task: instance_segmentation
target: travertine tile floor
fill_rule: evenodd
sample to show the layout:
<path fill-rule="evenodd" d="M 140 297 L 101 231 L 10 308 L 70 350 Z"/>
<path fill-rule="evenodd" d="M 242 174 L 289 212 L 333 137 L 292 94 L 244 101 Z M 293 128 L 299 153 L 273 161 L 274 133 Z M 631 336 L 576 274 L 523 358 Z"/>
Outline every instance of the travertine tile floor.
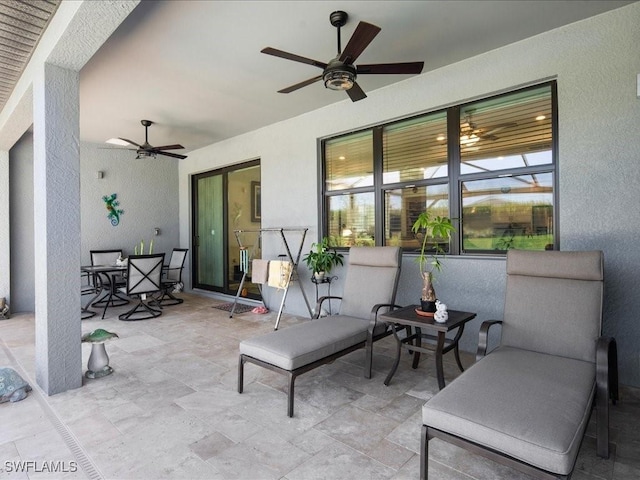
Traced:
<path fill-rule="evenodd" d="M 166 308 L 161 318 L 137 322 L 120 322 L 117 317 L 126 307 L 108 310 L 106 319 L 83 320 L 83 333 L 100 327 L 118 333 L 120 338 L 106 345 L 115 374 L 101 379 L 85 380 L 82 388 L 48 397 L 36 389 L 22 402 L 0 404 L 0 478 L 217 479 L 417 479 L 419 474 L 420 407 L 437 390 L 433 358 L 426 355 L 417 370 L 410 369 L 410 355 L 406 355 L 389 388 L 382 384 L 395 352 L 392 337 L 376 343 L 373 379 L 363 379 L 361 350 L 302 376 L 296 382 L 295 418 L 286 417 L 285 377 L 248 364 L 245 373 L 245 394 L 236 393 L 238 340 L 273 329 L 275 314 L 237 314 L 231 319 L 226 312 L 211 307 L 220 300 L 184 293 L 185 304 Z M 572 479 L 640 479 L 640 393 L 638 389 L 622 388 L 620 403 L 611 410 L 611 428 L 614 453 L 608 461 L 596 457 L 593 419 L 583 445 Z M 431 440 L 430 477 L 434 479 L 524 479 L 528 477 L 437 440 Z M 16 315 L 0 323 L 0 366 L 16 366 L 34 386 L 34 315 Z M 444 357 L 447 382 L 459 374 L 452 358 Z M 305 320 L 284 314 L 280 328 Z M 84 370 L 91 347 L 83 345 Z M 468 365 L 474 360 L 467 354 L 462 361 Z"/>

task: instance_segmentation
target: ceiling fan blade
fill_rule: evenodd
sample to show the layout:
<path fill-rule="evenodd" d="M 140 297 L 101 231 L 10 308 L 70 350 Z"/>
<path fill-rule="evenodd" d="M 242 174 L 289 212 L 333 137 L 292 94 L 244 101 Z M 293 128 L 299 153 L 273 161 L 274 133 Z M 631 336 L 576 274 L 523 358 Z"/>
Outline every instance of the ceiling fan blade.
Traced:
<path fill-rule="evenodd" d="M 171 152 L 156 151 L 158 152 L 153 152 L 162 155 L 163 155 L 174 158 L 183 159 L 187 158 L 187 156 L 178 154 L 170 153 Z"/>
<path fill-rule="evenodd" d="M 182 149 L 186 148 L 179 144 L 175 144 L 171 145 L 167 145 L 163 146 L 152 147 L 152 150 L 169 150 L 178 149 Z"/>
<path fill-rule="evenodd" d="M 492 126 L 487 128 L 487 131 L 482 134 L 485 136 L 487 136 L 502 130 L 506 128 L 511 128 L 516 126 L 519 124 L 516 122 L 507 122 L 509 123 L 505 123 Z"/>
<path fill-rule="evenodd" d="M 361 21 L 358 25 L 352 36 L 338 59 L 346 64 L 353 64 L 360 55 L 381 30 L 381 28 L 366 22 Z"/>
<path fill-rule="evenodd" d="M 346 90 L 347 93 L 353 102 L 354 102 L 367 98 L 367 96 L 360 86 L 359 86 L 357 82 L 354 82 L 353 86 L 348 90 Z"/>
<path fill-rule="evenodd" d="M 405 63 L 373 64 L 363 65 L 357 65 L 357 75 L 364 74 L 417 74 L 421 73 L 425 62 L 407 62 Z"/>
<path fill-rule="evenodd" d="M 123 148 L 105 147 L 98 147 L 98 149 L 103 149 L 117 151 L 137 151 L 137 149 L 135 148 Z"/>
<path fill-rule="evenodd" d="M 121 140 L 139 148 L 140 148 L 140 145 L 139 145 L 135 142 L 131 140 L 125 139 L 127 138 L 118 137 L 118 140 Z"/>
<path fill-rule="evenodd" d="M 286 59 L 315 66 L 324 70 L 327 66 L 327 64 L 316 60 L 311 59 L 287 52 L 270 47 L 267 47 L 263 49 L 262 48 L 261 53 L 267 54 Z"/>
<path fill-rule="evenodd" d="M 288 87 L 278 91 L 278 93 L 290 93 L 301 88 L 316 82 L 322 79 L 322 75 L 320 75 Z"/>

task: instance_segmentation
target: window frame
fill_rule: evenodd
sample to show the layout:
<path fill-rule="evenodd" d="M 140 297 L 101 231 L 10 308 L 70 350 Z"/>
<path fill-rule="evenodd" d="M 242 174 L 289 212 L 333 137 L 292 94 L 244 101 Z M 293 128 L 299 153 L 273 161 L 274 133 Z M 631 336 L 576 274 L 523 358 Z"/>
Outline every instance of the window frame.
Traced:
<path fill-rule="evenodd" d="M 385 245 L 385 227 L 384 198 L 388 190 L 435 185 L 448 185 L 449 216 L 457 227 L 451 238 L 448 255 L 470 257 L 505 256 L 507 251 L 483 250 L 463 251 L 463 233 L 459 220 L 462 216 L 462 184 L 469 181 L 514 176 L 548 173 L 552 174 L 553 202 L 553 249 L 560 249 L 558 173 L 558 112 L 557 81 L 554 79 L 480 98 L 467 102 L 410 115 L 406 117 L 343 133 L 318 139 L 318 176 L 319 180 L 318 201 L 319 208 L 318 223 L 318 231 L 321 237 L 329 235 L 329 197 L 367 192 L 374 192 L 374 226 L 375 246 Z M 509 96 L 525 91 L 537 89 L 545 86 L 550 88 L 551 118 L 551 163 L 547 164 L 512 168 L 483 172 L 461 173 L 460 124 L 460 114 L 463 109 L 477 103 Z M 448 176 L 390 183 L 384 184 L 383 179 L 384 160 L 383 155 L 383 135 L 384 127 L 443 112 L 446 114 L 447 136 L 447 158 Z M 326 173 L 325 150 L 327 142 L 366 131 L 372 131 L 373 153 L 373 185 L 340 190 L 327 190 L 326 185 Z M 345 250 L 349 247 L 337 247 Z"/>

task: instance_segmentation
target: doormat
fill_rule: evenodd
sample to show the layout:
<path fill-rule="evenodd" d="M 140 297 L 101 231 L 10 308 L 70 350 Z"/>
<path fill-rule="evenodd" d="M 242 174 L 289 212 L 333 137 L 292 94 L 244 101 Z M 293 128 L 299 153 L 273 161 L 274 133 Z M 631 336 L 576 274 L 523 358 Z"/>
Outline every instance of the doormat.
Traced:
<path fill-rule="evenodd" d="M 250 311 L 255 307 L 252 305 L 248 305 L 240 303 L 237 303 L 234 312 L 235 314 L 245 313 Z M 226 311 L 231 312 L 233 306 L 233 302 L 228 303 L 224 303 L 212 306 L 214 308 Z"/>

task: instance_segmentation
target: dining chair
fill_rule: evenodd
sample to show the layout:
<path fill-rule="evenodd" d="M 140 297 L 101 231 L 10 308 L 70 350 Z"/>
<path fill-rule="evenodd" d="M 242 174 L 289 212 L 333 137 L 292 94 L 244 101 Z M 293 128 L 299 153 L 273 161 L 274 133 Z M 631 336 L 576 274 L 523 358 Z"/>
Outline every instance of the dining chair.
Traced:
<path fill-rule="evenodd" d="M 81 272 L 81 297 L 87 295 L 94 295 L 87 303 L 83 305 L 81 303 L 81 319 L 83 320 L 91 318 L 97 314 L 97 312 L 90 310 L 91 303 L 97 296 L 99 291 L 94 282 L 93 281 L 93 277 L 90 273 L 86 272 Z"/>
<path fill-rule="evenodd" d="M 138 301 L 134 307 L 119 316 L 118 319 L 129 321 L 140 320 L 158 317 L 162 314 L 160 306 L 153 296 L 161 291 L 161 277 L 165 254 L 142 255 L 132 255 L 128 257 L 127 270 L 126 287 L 120 290 L 130 297 L 137 297 Z M 158 308 L 153 308 L 151 304 L 155 304 Z"/>
<path fill-rule="evenodd" d="M 122 256 L 122 249 L 113 249 L 111 250 L 90 250 L 91 264 L 93 266 L 110 266 L 115 265 L 117 260 Z"/>
<path fill-rule="evenodd" d="M 125 305 L 129 303 L 127 299 L 120 296 L 117 289 L 125 286 L 125 280 L 123 274 L 113 274 L 99 278 L 99 274 L 96 273 L 91 280 L 93 285 L 97 290 L 101 288 L 108 290 L 103 297 L 91 304 L 98 307 L 112 306 L 116 307 Z M 105 250 L 90 250 L 90 258 L 92 266 L 111 266 L 115 265 L 118 259 L 122 257 L 123 252 L 122 249 L 109 249 Z"/>
<path fill-rule="evenodd" d="M 161 286 L 161 296 L 157 299 L 158 303 L 162 306 L 174 305 L 183 303 L 183 299 L 174 296 L 173 292 L 177 286 L 182 286 L 182 273 L 188 250 L 189 249 L 174 248 L 172 252 L 168 265 L 163 266 L 163 272 Z"/>

